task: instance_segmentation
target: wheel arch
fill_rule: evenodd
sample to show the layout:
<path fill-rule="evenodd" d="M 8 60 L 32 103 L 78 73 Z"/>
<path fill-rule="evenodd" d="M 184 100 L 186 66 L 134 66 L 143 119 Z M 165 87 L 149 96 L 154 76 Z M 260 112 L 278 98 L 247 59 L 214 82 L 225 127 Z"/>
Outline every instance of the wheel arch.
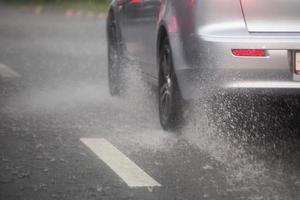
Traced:
<path fill-rule="evenodd" d="M 178 26 L 178 30 L 174 32 L 170 32 L 168 27 L 170 26 L 171 22 L 167 20 L 167 17 L 161 19 L 159 23 L 157 34 L 157 41 L 156 39 L 157 45 L 156 55 L 157 63 L 157 67 L 158 73 L 160 69 L 159 60 L 160 56 L 161 44 L 164 38 L 167 37 L 169 41 L 170 46 L 172 55 L 172 62 L 177 84 L 178 84 L 178 88 L 180 93 L 180 95 L 184 96 L 183 93 L 184 88 L 186 88 L 186 85 L 184 80 L 182 80 L 181 72 L 185 70 L 190 68 L 190 66 L 186 60 L 185 61 L 184 52 L 183 54 L 184 48 L 182 42 L 180 40 L 180 31 Z"/>
<path fill-rule="evenodd" d="M 172 59 L 172 67 L 174 71 L 175 78 L 176 84 L 177 84 L 180 96 L 181 96 L 181 89 L 177 74 L 176 67 L 176 59 L 174 59 L 174 51 L 176 52 L 176 50 L 172 48 L 172 43 L 174 43 L 174 42 L 169 34 L 167 27 L 164 23 L 162 23 L 158 30 L 157 43 L 157 63 L 158 73 L 160 73 L 160 58 L 163 41 L 167 38 L 168 40 L 169 46 L 170 44 L 170 48 Z M 159 74 L 158 77 L 159 79 Z"/>

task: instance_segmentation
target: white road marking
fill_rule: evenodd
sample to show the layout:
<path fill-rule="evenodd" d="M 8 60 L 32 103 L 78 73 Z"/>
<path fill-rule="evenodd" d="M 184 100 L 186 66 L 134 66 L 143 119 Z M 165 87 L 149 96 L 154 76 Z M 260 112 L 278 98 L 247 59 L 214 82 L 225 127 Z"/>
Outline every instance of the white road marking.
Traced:
<path fill-rule="evenodd" d="M 132 161 L 105 139 L 81 138 L 80 140 L 88 147 L 103 161 L 126 183 L 130 187 L 160 187 L 161 185 L 151 177 L 139 167 Z"/>
<path fill-rule="evenodd" d="M 5 65 L 0 63 L 0 76 L 4 78 L 17 78 L 22 76 L 16 72 L 12 69 Z"/>

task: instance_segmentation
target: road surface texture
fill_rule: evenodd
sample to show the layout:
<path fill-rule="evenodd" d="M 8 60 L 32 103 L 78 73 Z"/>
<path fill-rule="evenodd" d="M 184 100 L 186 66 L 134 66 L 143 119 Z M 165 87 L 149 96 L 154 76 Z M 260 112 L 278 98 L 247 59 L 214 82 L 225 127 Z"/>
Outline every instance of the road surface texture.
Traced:
<path fill-rule="evenodd" d="M 111 200 L 125 199 L 152 200 L 248 199 L 252 200 L 269 199 L 300 200 L 300 141 L 299 133 L 300 106 L 298 97 L 275 97 L 242 95 L 238 96 L 215 96 L 190 103 L 185 114 L 185 126 L 176 132 L 163 132 L 159 125 L 156 102 L 155 90 L 143 81 L 136 64 L 126 64 L 127 92 L 120 98 L 110 98 L 107 83 L 105 25 L 105 19 L 65 18 L 63 13 L 55 12 L 46 12 L 34 15 L 30 9 L 8 7 L 1 5 L 0 10 L 0 200 L 45 200 L 49 199 L 90 200 L 96 199 Z"/>

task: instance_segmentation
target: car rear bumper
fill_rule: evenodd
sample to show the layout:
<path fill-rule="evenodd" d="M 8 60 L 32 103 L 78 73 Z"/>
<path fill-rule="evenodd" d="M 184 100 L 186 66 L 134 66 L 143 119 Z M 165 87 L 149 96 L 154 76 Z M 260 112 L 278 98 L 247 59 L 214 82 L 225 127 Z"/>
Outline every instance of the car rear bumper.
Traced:
<path fill-rule="evenodd" d="M 234 80 L 230 79 L 226 80 L 223 76 L 223 80 L 216 80 L 211 81 L 206 77 L 204 81 L 198 74 L 203 74 L 197 70 L 182 70 L 177 72 L 177 77 L 182 95 L 184 99 L 195 99 L 212 94 L 219 93 L 241 93 L 245 94 L 247 93 L 251 94 L 274 95 L 300 95 L 300 82 L 296 81 L 272 80 L 265 80 L 262 78 L 261 80 L 255 79 L 257 80 L 240 80 Z"/>
<path fill-rule="evenodd" d="M 273 35 L 268 37 L 265 35 L 253 35 L 242 37 L 238 36 L 236 37 L 198 36 L 196 41 L 200 47 L 198 52 L 199 57 L 196 63 L 190 63 L 187 68 L 180 69 L 176 69 L 177 77 L 183 98 L 188 99 L 198 98 L 206 93 L 223 92 L 246 92 L 277 95 L 288 94 L 300 94 L 300 76 L 296 74 L 293 66 L 294 60 L 294 52 L 300 49 L 300 36 L 295 35 L 291 36 L 285 36 Z M 264 57 L 237 57 L 232 54 L 232 49 L 265 49 L 267 55 Z"/>

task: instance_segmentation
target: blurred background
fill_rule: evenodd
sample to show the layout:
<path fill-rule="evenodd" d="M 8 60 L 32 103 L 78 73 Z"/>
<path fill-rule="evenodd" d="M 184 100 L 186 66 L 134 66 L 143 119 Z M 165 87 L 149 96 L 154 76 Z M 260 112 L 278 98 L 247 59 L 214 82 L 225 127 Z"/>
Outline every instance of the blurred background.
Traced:
<path fill-rule="evenodd" d="M 109 0 L 0 0 L 0 3 L 10 4 L 18 6 L 31 6 L 44 8 L 51 9 L 68 9 L 83 10 L 87 10 L 100 12 L 104 12 L 106 9 L 109 2 Z"/>

